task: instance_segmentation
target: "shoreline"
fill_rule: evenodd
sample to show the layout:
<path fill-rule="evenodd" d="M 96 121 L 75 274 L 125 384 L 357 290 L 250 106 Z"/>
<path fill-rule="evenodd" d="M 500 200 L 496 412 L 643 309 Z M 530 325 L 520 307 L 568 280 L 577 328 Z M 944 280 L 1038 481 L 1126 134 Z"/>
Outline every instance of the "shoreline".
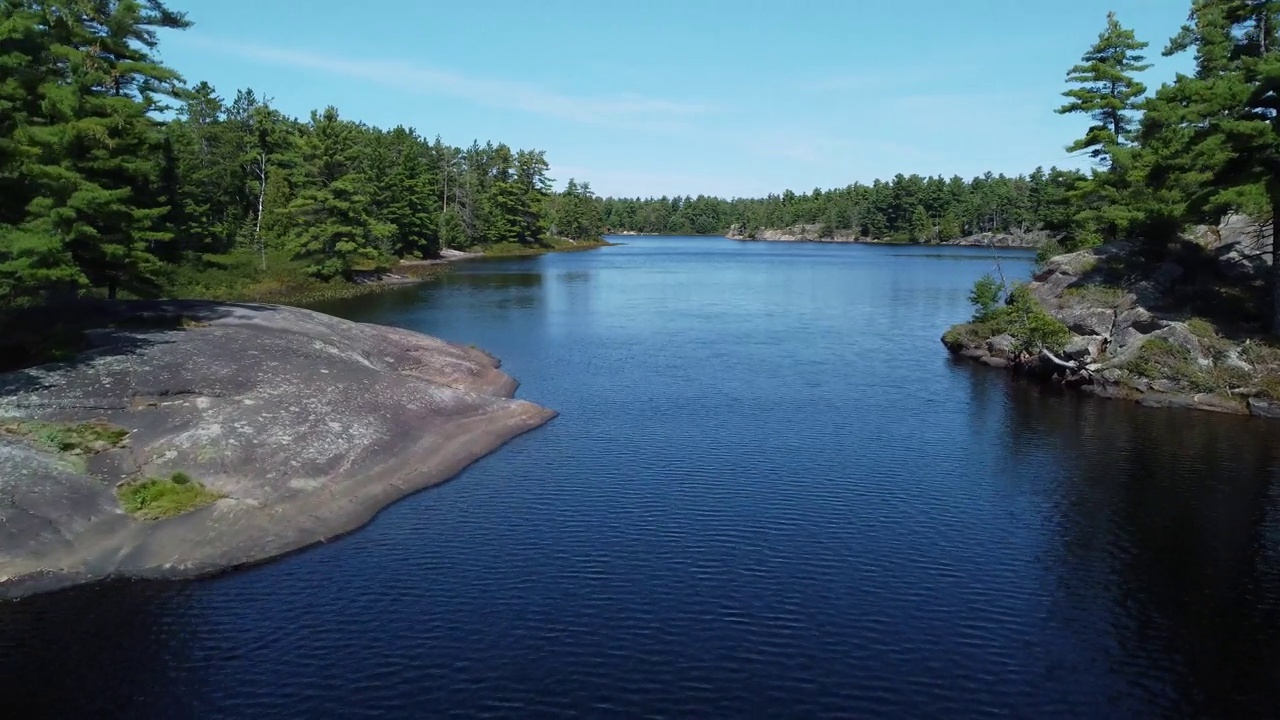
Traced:
<path fill-rule="evenodd" d="M 328 283 L 316 287 L 294 291 L 262 293 L 244 292 L 203 297 L 175 298 L 171 300 L 195 299 L 213 302 L 252 302 L 301 307 L 407 287 L 438 279 L 449 272 L 454 263 L 492 259 L 531 257 L 560 252 L 577 252 L 619 245 L 606 241 L 577 244 L 576 245 L 526 249 L 511 253 L 467 252 L 446 249 L 439 258 L 415 260 L 402 260 L 384 272 L 369 271 L 358 273 L 355 281 L 340 283 Z"/>
<path fill-rule="evenodd" d="M 0 433 L 0 472 L 12 501 L 0 506 L 0 598 L 14 598 L 92 582 L 125 578 L 182 579 L 209 576 L 265 562 L 359 530 L 389 504 L 444 482 L 513 439 L 556 418 L 557 412 L 513 397 L 519 382 L 499 370 L 502 363 L 488 353 L 401 329 L 348 321 L 301 308 L 220 303 L 146 301 L 116 305 L 105 311 L 116 327 L 93 331 L 95 347 L 70 361 L 0 375 L 0 415 L 13 421 L 63 424 L 101 421 L 128 432 L 121 444 L 71 457 L 38 441 Z M 210 504 L 164 520 L 150 521 L 129 515 L 116 499 L 115 487 L 144 478 L 165 477 L 175 472 L 187 474 L 221 497 Z M 157 316 L 173 322 L 155 327 Z"/>
<path fill-rule="evenodd" d="M 1015 242 L 996 242 L 978 239 L 983 236 L 971 236 L 950 241 L 936 242 L 924 242 L 881 240 L 868 238 L 838 237 L 829 237 L 823 238 L 806 236 L 764 237 L 749 237 L 738 235 L 724 235 L 727 239 L 748 243 L 812 243 L 829 244 L 903 246 L 922 247 L 976 247 L 1015 250 L 1038 250 L 1038 245 Z"/>
<path fill-rule="evenodd" d="M 1148 407 L 1183 408 L 1280 420 L 1280 342 L 1259 330 L 1222 325 L 1189 312 L 1186 294 L 1217 289 L 1211 278 L 1201 290 L 1178 283 L 1189 271 L 1169 261 L 1156 268 L 1142 267 L 1131 244 L 1119 242 L 1049 258 L 1025 286 L 1010 292 L 1003 305 L 993 304 L 969 321 L 952 326 L 940 338 L 950 355 L 1096 397 L 1131 401 Z"/>

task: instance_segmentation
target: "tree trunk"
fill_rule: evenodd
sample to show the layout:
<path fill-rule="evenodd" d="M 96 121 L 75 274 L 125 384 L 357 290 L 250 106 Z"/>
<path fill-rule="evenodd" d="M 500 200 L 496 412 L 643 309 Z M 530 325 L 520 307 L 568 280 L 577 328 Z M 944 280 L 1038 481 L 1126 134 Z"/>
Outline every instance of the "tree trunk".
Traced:
<path fill-rule="evenodd" d="M 1272 275 L 1271 281 L 1272 301 L 1272 309 L 1271 324 L 1272 334 L 1280 337 L 1280 233 L 1277 233 L 1277 226 L 1280 221 L 1280 182 L 1273 181 L 1269 187 L 1269 192 L 1272 209 L 1271 231 Z"/>
<path fill-rule="evenodd" d="M 265 243 L 261 234 L 261 227 L 266 186 L 266 178 L 267 162 L 266 155 L 264 152 L 260 158 L 259 172 L 260 178 L 260 189 L 258 200 L 257 213 L 255 231 L 255 239 L 259 248 L 262 269 L 266 271 Z"/>
<path fill-rule="evenodd" d="M 108 296 L 109 300 L 117 300 L 117 285 L 115 280 L 109 281 L 107 286 Z"/>

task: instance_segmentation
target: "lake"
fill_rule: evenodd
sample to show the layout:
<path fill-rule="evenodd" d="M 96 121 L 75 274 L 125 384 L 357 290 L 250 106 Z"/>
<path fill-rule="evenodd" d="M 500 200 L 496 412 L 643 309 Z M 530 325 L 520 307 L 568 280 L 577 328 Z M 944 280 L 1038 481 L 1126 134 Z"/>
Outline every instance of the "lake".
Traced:
<path fill-rule="evenodd" d="M 197 582 L 108 584 L 0 604 L 0 690 L 16 717 L 527 716 L 632 717 L 998 716 L 1053 717 L 1273 716 L 1280 713 L 1280 423 L 1134 405 L 1051 392 L 947 355 L 938 336 L 968 315 L 967 288 L 996 264 L 990 249 L 732 242 L 721 238 L 638 238 L 602 250 L 461 264 L 442 281 L 327 305 L 326 313 L 425 332 L 492 351 L 522 384 L 518 395 L 560 411 L 561 417 L 485 458 L 445 485 L 408 497 L 350 536 L 268 564 Z M 1027 252 L 1001 251 L 1005 273 L 1026 278 L 1034 260 Z"/>

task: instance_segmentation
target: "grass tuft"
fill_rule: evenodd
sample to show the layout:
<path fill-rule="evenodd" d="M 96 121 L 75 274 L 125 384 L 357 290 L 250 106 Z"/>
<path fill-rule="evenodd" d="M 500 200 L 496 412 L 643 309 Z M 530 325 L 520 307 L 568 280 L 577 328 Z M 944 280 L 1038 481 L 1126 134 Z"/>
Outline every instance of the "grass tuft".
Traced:
<path fill-rule="evenodd" d="M 123 509 L 135 517 L 144 520 L 159 520 L 179 516 L 209 505 L 226 496 L 210 490 L 183 472 L 175 472 L 168 478 L 147 478 L 120 486 L 117 490 L 117 496 Z"/>
<path fill-rule="evenodd" d="M 75 455 L 90 455 L 120 446 L 128 435 L 128 430 L 102 421 L 95 421 L 72 424 L 13 418 L 0 418 L 0 434 L 31 440 L 53 451 Z"/>
<path fill-rule="evenodd" d="M 1120 307 L 1127 293 L 1124 289 L 1110 285 L 1088 284 L 1068 287 L 1063 294 L 1064 298 L 1086 305 L 1114 309 Z"/>

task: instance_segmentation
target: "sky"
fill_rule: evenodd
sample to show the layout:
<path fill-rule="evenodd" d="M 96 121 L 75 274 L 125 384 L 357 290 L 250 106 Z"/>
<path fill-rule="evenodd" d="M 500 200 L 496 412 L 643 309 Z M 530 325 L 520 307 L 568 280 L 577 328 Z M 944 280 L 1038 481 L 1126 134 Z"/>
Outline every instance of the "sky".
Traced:
<path fill-rule="evenodd" d="M 169 0 L 170 8 L 186 12 L 194 27 L 162 34 L 160 56 L 190 82 L 208 81 L 228 100 L 248 86 L 289 115 L 306 118 L 311 110 L 335 105 L 344 117 L 383 127 L 407 126 L 456 146 L 489 140 L 545 151 L 558 186 L 573 176 L 604 196 L 714 195 L 747 198 L 790 189 L 798 192 L 890 178 L 897 173 L 973 177 L 987 171 L 1014 175 L 1042 167 L 1085 167 L 1087 159 L 1070 156 L 1064 148 L 1089 125 L 1085 118 L 1056 115 L 1066 73 L 1104 27 L 1108 9 L 1147 42 L 1152 68 L 1142 78 L 1153 88 L 1190 67 L 1189 57 L 1161 58 L 1160 51 L 1186 18 L 1188 0 L 745 0 L 292 0 Z"/>

